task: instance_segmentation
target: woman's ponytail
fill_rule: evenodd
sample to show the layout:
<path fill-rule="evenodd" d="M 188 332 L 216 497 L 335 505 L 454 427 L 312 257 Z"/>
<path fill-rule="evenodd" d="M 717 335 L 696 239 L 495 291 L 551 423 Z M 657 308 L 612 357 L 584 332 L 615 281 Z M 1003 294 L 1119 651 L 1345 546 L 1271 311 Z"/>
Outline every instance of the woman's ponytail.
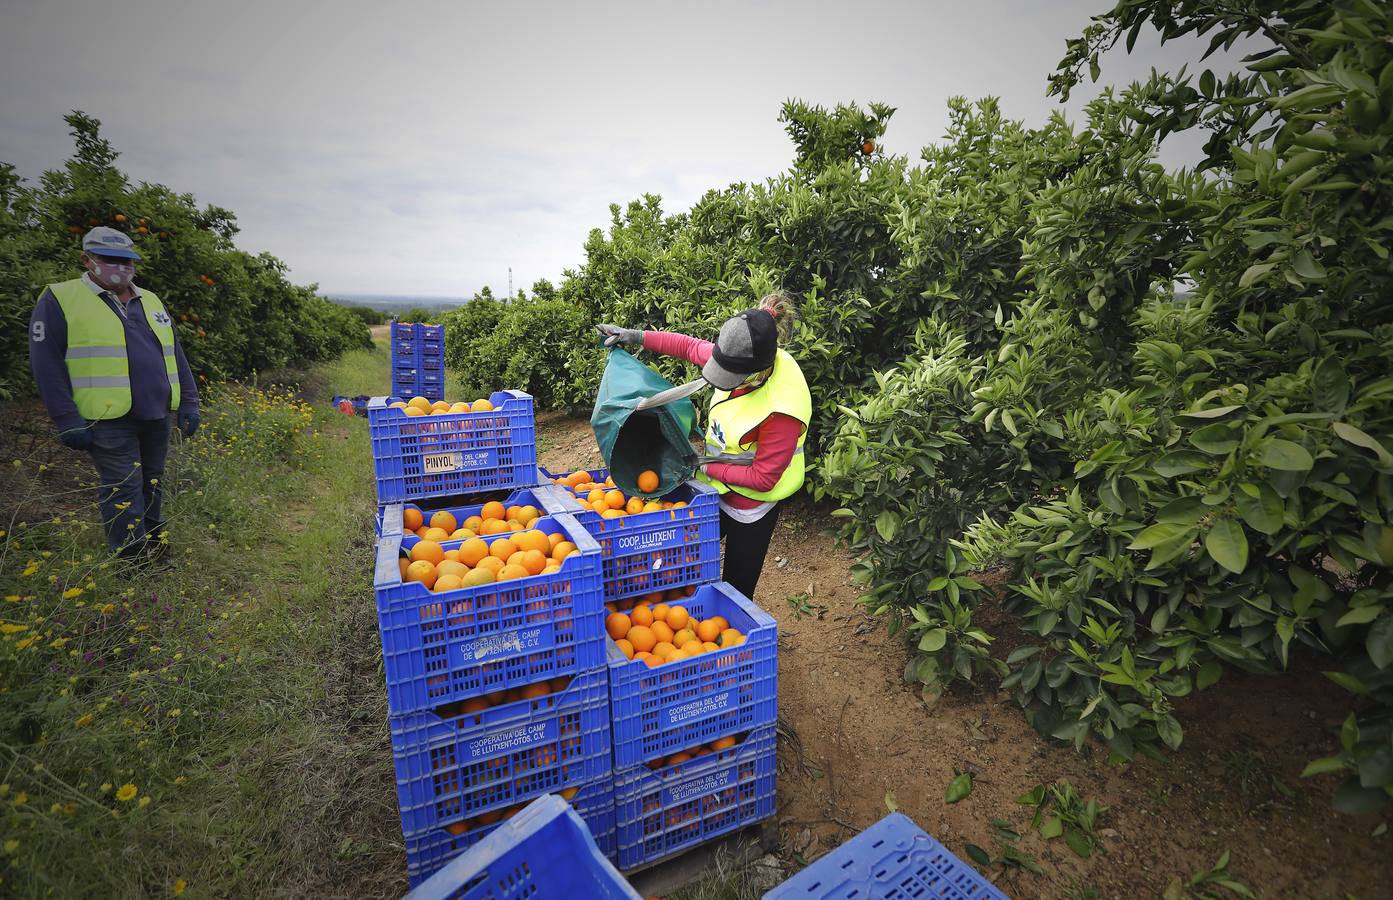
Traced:
<path fill-rule="evenodd" d="M 762 298 L 759 304 L 759 308 L 769 313 L 774 319 L 777 325 L 780 343 L 785 343 L 791 335 L 793 324 L 797 317 L 796 303 L 792 297 L 784 291 L 780 290 L 769 293 Z"/>

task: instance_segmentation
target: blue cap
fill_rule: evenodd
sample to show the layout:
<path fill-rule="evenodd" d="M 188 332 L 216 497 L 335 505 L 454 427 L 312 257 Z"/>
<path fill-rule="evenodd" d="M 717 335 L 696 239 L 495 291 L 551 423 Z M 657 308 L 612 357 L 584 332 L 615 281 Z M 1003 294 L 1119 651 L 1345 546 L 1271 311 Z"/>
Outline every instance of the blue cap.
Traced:
<path fill-rule="evenodd" d="M 133 241 L 124 233 L 111 227 L 99 226 L 88 231 L 81 242 L 84 251 L 104 256 L 124 258 L 139 260 L 143 258 L 134 250 Z"/>

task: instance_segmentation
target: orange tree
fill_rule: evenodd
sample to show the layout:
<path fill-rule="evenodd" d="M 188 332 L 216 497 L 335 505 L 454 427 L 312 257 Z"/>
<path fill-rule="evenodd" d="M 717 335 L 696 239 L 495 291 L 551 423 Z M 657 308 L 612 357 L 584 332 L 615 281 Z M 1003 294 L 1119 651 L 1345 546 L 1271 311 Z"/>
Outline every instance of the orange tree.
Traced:
<path fill-rule="evenodd" d="M 269 254 L 250 255 L 232 244 L 238 229 L 232 212 L 215 206 L 198 207 L 190 194 L 179 194 L 160 184 L 132 184 L 115 165 L 118 154 L 100 134 L 99 121 L 79 111 L 65 117 L 75 141 L 75 154 L 62 168 L 45 172 L 36 187 L 23 184 L 9 165 L 0 165 L 0 320 L 9 325 L 0 339 L 0 390 L 11 394 L 25 383 L 25 322 L 44 284 L 75 275 L 81 235 L 97 224 L 121 229 L 132 237 L 144 259 L 139 266 L 138 282 L 159 294 L 177 322 L 178 335 L 195 370 L 213 379 L 240 377 L 264 369 L 331 358 L 350 348 L 370 346 L 370 336 L 362 319 L 286 280 L 284 264 Z"/>

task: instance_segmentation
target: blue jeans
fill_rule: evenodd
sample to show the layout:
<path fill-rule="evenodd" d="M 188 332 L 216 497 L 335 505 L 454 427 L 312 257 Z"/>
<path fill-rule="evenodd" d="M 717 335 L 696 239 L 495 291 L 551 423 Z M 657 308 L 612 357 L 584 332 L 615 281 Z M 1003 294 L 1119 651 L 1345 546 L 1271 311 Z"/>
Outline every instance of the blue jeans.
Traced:
<path fill-rule="evenodd" d="M 162 526 L 161 507 L 162 482 L 167 455 L 171 425 L 170 418 L 155 420 L 136 420 L 128 416 L 117 419 L 92 421 L 90 425 L 93 443 L 90 450 L 100 481 L 98 493 L 99 505 L 109 548 L 124 556 L 134 555 L 144 549 L 147 537 L 158 532 Z"/>

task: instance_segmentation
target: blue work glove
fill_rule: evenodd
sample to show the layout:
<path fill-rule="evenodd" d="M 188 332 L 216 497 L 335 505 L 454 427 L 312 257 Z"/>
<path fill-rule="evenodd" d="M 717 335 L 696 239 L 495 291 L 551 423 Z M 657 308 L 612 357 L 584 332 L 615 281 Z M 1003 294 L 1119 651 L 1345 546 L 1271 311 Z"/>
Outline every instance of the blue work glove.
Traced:
<path fill-rule="evenodd" d="M 192 438 L 198 429 L 201 420 L 199 415 L 196 411 L 178 412 L 177 421 L 177 426 L 185 438 Z"/>
<path fill-rule="evenodd" d="M 94 442 L 89 423 L 84 422 L 82 426 L 60 432 L 59 437 L 60 441 L 69 448 L 80 451 L 90 450 Z"/>
<path fill-rule="evenodd" d="M 607 349 L 623 344 L 635 344 L 643 346 L 643 330 L 621 328 L 610 324 L 599 324 L 595 326 L 604 339 L 603 344 Z"/>

